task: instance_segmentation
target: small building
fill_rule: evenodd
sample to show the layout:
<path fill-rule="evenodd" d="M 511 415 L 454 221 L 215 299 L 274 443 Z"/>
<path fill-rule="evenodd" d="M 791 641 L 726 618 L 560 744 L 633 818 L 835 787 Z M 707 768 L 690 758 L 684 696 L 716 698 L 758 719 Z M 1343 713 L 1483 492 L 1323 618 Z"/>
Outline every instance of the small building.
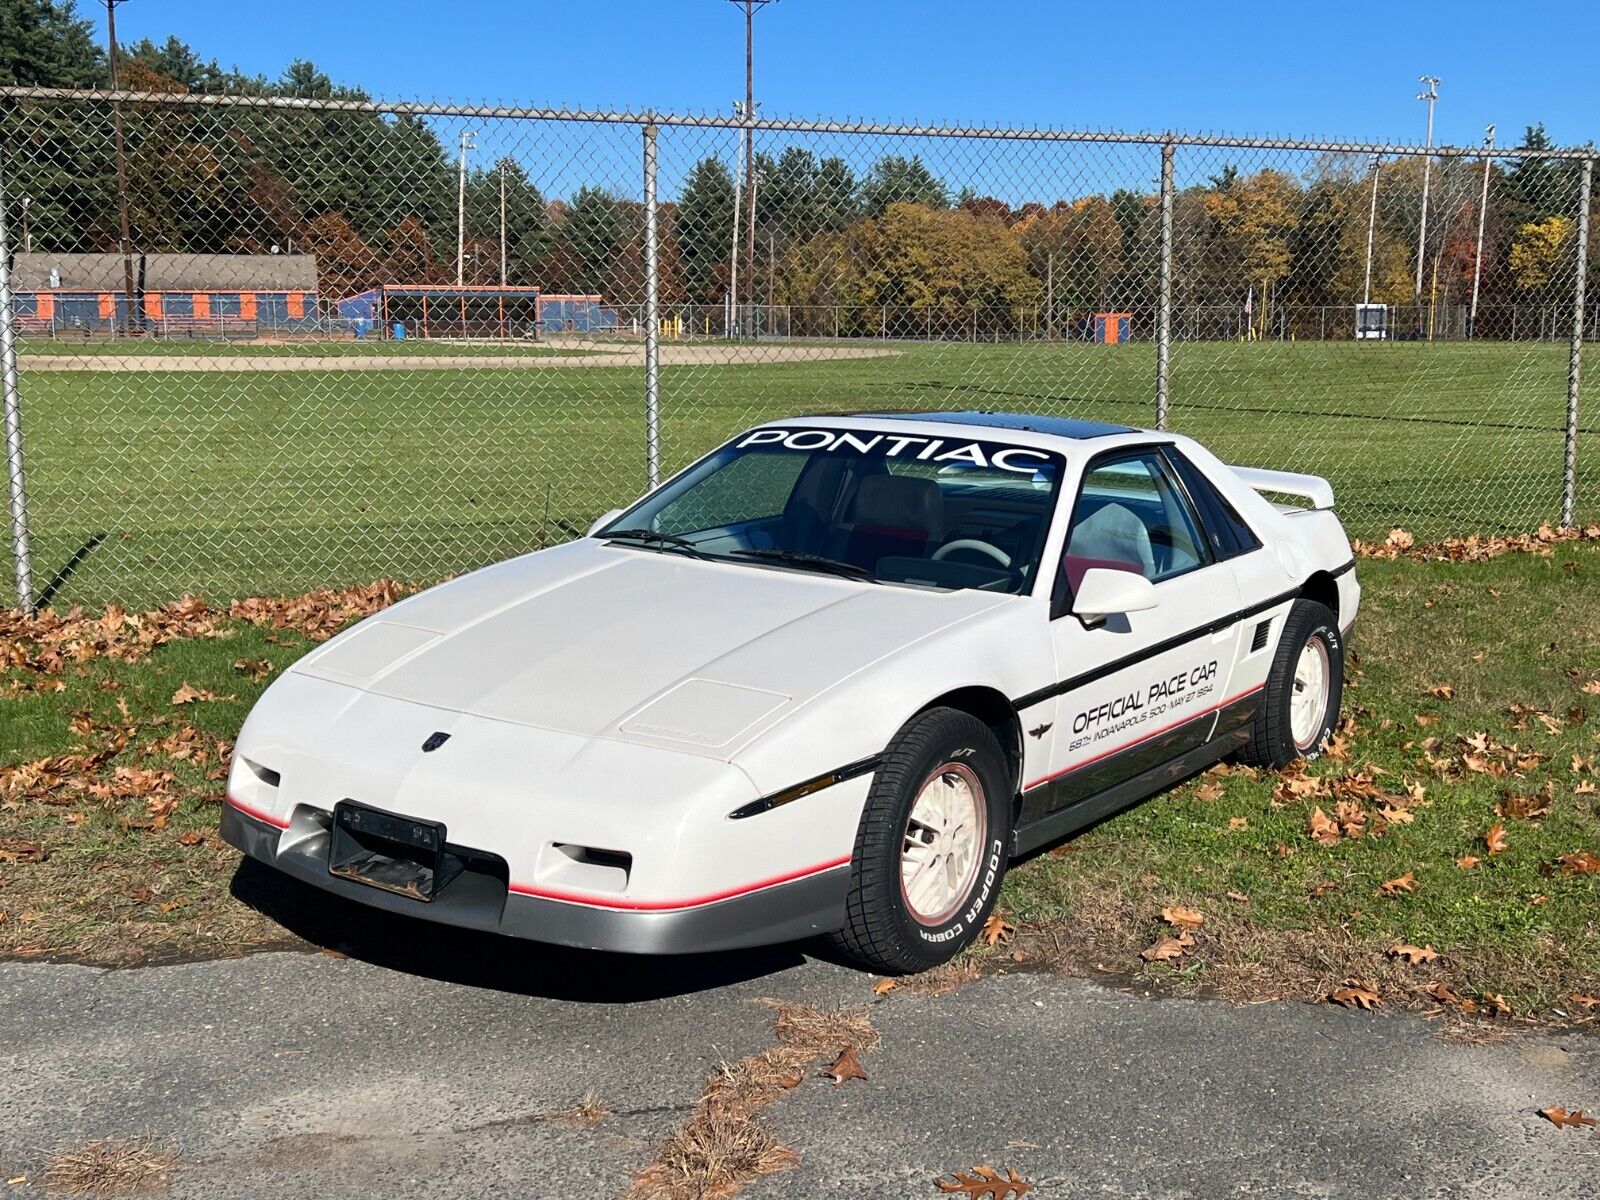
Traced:
<path fill-rule="evenodd" d="M 124 257 L 119 254 L 34 252 L 15 254 L 12 275 L 14 327 L 23 334 L 109 333 L 130 328 L 154 336 L 251 336 L 314 331 L 319 325 L 316 256 L 296 254 L 203 254 L 151 253 L 132 256 L 137 311 L 129 312 Z"/>

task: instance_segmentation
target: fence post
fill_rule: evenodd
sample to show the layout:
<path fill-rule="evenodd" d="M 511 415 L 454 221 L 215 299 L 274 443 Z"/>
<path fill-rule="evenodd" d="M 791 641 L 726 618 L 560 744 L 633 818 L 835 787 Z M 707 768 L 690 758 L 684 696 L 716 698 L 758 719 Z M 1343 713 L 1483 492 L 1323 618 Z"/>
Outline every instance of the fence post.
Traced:
<path fill-rule="evenodd" d="M 1571 528 L 1575 523 L 1578 414 L 1585 322 L 1587 255 L 1592 189 L 1593 159 L 1585 158 L 1582 163 L 1577 231 L 1572 339 L 1570 344 L 1561 519 L 1561 526 Z"/>
<path fill-rule="evenodd" d="M 660 481 L 659 354 L 657 184 L 657 125 L 650 123 L 643 128 L 643 156 L 645 223 L 645 374 L 647 487 L 653 490 Z"/>
<path fill-rule="evenodd" d="M 34 612 L 30 548 L 20 412 L 19 380 L 13 328 L 11 268 L 11 254 L 6 221 L 6 200 L 3 155 L 0 155 L 0 384 L 3 388 L 5 434 L 11 528 L 11 539 L 15 570 L 15 589 L 18 608 L 31 616 Z"/>
<path fill-rule="evenodd" d="M 1166 430 L 1168 422 L 1171 337 L 1172 271 L 1173 261 L 1172 222 L 1174 146 L 1172 142 L 1163 143 L 1161 151 L 1160 188 L 1160 263 L 1157 338 L 1156 429 Z"/>

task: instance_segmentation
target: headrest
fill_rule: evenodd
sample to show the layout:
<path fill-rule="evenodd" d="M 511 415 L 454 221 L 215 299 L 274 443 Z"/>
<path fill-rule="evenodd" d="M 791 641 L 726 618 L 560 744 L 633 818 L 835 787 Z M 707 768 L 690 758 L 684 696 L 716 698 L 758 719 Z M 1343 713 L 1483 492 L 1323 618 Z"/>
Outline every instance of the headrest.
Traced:
<path fill-rule="evenodd" d="M 945 499 L 934 480 L 885 474 L 865 477 L 860 483 L 854 507 L 854 521 L 857 526 L 871 526 L 889 529 L 922 531 L 930 538 L 943 537 Z"/>
<path fill-rule="evenodd" d="M 1070 539 L 1067 556 L 1098 559 L 1130 564 L 1140 569 L 1147 578 L 1154 575 L 1154 559 L 1148 532 L 1143 522 L 1125 506 L 1113 502 L 1106 504 L 1075 526 Z"/>

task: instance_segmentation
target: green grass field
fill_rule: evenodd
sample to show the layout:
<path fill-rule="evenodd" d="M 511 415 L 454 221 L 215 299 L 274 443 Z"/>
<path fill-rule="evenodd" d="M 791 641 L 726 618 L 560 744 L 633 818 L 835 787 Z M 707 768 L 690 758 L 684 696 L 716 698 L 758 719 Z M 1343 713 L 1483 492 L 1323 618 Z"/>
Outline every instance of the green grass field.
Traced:
<path fill-rule="evenodd" d="M 328 371 L 29 371 L 23 357 L 23 403 L 36 584 L 55 602 L 153 603 L 192 590 L 216 598 L 391 576 L 424 582 L 571 535 L 597 514 L 640 493 L 645 482 L 643 372 L 636 366 Z M 1352 344 L 1266 342 L 1180 344 L 1173 353 L 1171 427 L 1198 436 L 1228 461 L 1326 474 L 1334 481 L 1350 532 L 1368 538 L 1401 524 L 1421 536 L 1529 528 L 1558 517 L 1567 367 L 1565 347 L 1553 344 Z M 730 364 L 664 367 L 661 384 L 662 466 L 673 470 L 752 421 L 796 413 L 871 408 L 997 408 L 1152 424 L 1155 350 L 1143 343 L 1126 346 L 894 344 L 894 356 L 762 364 L 760 347 L 730 347 Z M 1580 518 L 1600 510 L 1600 467 L 1581 477 Z M 233 352 L 305 354 L 315 347 L 237 347 Z"/>
<path fill-rule="evenodd" d="M 1364 596 L 1344 698 L 1346 725 L 1334 750 L 1306 773 L 1332 794 L 1294 793 L 1280 774 L 1209 773 L 1115 817 L 1013 870 L 1000 902 L 1015 939 L 975 953 L 1010 969 L 1011 960 L 1182 991 L 1320 999 L 1346 977 L 1370 981 L 1391 1007 L 1434 1005 L 1433 983 L 1470 998 L 1503 995 L 1516 1015 L 1579 1016 L 1568 996 L 1600 996 L 1600 877 L 1581 856 L 1600 854 L 1600 587 L 1600 543 L 1561 542 L 1548 557 L 1517 552 L 1487 562 L 1361 561 Z M 262 870 L 235 878 L 238 857 L 215 836 L 227 748 L 266 682 L 314 644 L 302 633 L 215 617 L 131 663 L 94 652 L 103 624 L 70 638 L 90 649 L 50 662 L 25 625 L 15 624 L 15 667 L 0 659 L 0 957 L 41 955 L 112 964 L 300 944 L 284 927 L 354 953 L 418 934 L 412 922 L 377 915 Z M 1145 963 L 1139 954 L 1168 931 L 1159 915 L 1164 906 L 1187 906 L 1205 917 L 1193 950 L 1172 963 Z M 1345 835 L 1329 846 L 1311 836 L 1316 808 L 1345 820 Z M 1414 967 L 1385 954 L 1397 942 L 1430 949 L 1438 960 Z M 1492 853 L 1485 838 L 1501 825 L 1505 846 Z M 538 959 L 537 946 L 504 950 Z M 1382 885 L 1409 876 L 1411 891 Z"/>

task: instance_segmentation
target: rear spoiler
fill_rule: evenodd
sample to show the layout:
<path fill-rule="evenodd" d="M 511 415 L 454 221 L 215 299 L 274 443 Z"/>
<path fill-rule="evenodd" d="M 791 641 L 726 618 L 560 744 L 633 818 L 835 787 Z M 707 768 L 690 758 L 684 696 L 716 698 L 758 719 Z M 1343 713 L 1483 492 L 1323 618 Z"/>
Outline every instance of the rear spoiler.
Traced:
<path fill-rule="evenodd" d="M 1312 475 L 1237 466 L 1232 466 L 1232 470 L 1243 482 L 1270 500 L 1280 496 L 1305 501 L 1305 504 L 1290 507 L 1318 509 L 1333 509 L 1336 499 L 1331 484 L 1324 478 Z"/>

